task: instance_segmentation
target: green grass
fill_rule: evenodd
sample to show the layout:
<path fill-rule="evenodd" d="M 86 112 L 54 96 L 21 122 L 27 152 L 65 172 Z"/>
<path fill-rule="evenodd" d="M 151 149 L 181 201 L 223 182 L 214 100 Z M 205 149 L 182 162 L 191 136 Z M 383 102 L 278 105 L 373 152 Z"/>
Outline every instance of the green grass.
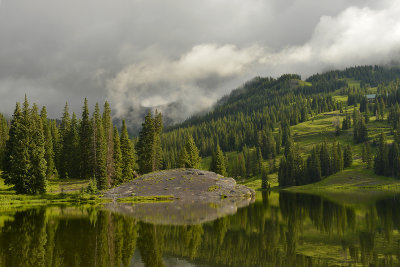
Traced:
<path fill-rule="evenodd" d="M 349 106 L 342 114 L 338 111 L 326 112 L 315 116 L 304 122 L 291 127 L 293 139 L 297 145 L 299 145 L 301 155 L 305 158 L 310 152 L 313 146 L 325 141 L 330 143 L 334 140 L 338 141 L 342 146 L 349 144 L 351 145 L 354 159 L 353 166 L 338 173 L 328 177 L 317 183 L 302 186 L 286 188 L 285 189 L 293 192 L 324 193 L 336 194 L 340 192 L 349 193 L 360 196 L 371 195 L 377 195 L 381 193 L 388 194 L 386 193 L 400 192 L 400 181 L 392 178 L 374 175 L 373 170 L 367 170 L 365 164 L 361 163 L 362 144 L 354 144 L 353 137 L 353 128 L 341 132 L 340 136 L 335 136 L 335 128 L 334 121 L 339 118 L 342 122 L 344 115 L 353 113 L 353 106 Z M 371 142 L 379 137 L 380 132 L 386 133 L 388 142 L 393 142 L 393 135 L 391 135 L 391 128 L 386 121 L 377 121 L 374 115 L 367 125 L 369 139 Z M 261 186 L 261 179 L 256 177 L 241 182 L 241 183 L 256 190 L 260 190 Z M 272 189 L 278 189 L 277 173 L 268 176 Z M 347 97 L 335 96 L 336 100 L 343 101 L 347 101 Z M 357 81 L 351 81 L 353 85 L 357 86 Z M 276 159 L 279 163 L 280 156 Z"/>
<path fill-rule="evenodd" d="M 48 193 L 39 195 L 32 195 L 18 194 L 9 186 L 4 183 L 4 179 L 0 178 L 0 207 L 3 208 L 6 206 L 21 206 L 36 205 L 59 204 L 81 204 L 90 203 L 92 204 L 110 201 L 101 199 L 100 197 L 84 193 L 81 188 L 85 188 L 88 181 L 67 179 L 69 180 L 49 180 Z M 65 188 L 64 192 L 59 188 Z"/>

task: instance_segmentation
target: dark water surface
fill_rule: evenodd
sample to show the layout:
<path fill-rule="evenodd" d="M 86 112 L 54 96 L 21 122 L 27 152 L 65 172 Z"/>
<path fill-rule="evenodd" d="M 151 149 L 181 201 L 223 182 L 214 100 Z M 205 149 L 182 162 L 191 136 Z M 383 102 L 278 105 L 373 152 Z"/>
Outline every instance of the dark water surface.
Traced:
<path fill-rule="evenodd" d="M 226 216 L 206 223 L 194 225 L 158 225 L 142 222 L 132 216 L 90 206 L 74 207 L 44 207 L 0 212 L 0 266 L 246 266 L 400 266 L 400 196 L 392 196 L 359 204 L 338 202 L 316 196 L 300 194 L 277 193 L 267 194 L 259 195 L 256 202 L 247 207 L 239 209 L 236 214 Z"/>

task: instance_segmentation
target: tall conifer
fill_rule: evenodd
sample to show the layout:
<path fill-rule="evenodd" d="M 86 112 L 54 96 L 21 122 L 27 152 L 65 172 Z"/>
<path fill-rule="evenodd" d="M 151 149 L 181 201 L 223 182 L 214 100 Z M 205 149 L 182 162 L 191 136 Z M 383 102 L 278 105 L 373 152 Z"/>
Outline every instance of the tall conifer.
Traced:
<path fill-rule="evenodd" d="M 93 170 L 92 147 L 93 146 L 92 141 L 92 128 L 89 116 L 89 112 L 87 99 L 85 97 L 84 104 L 82 114 L 80 129 L 79 135 L 81 156 L 80 173 L 81 178 L 86 179 L 92 178 L 93 174 Z"/>
<path fill-rule="evenodd" d="M 129 138 L 125 120 L 123 120 L 122 123 L 122 127 L 120 140 L 122 159 L 122 173 L 123 179 L 124 181 L 128 181 L 134 178 L 134 170 L 135 164 L 134 151 L 132 143 L 130 139 Z"/>

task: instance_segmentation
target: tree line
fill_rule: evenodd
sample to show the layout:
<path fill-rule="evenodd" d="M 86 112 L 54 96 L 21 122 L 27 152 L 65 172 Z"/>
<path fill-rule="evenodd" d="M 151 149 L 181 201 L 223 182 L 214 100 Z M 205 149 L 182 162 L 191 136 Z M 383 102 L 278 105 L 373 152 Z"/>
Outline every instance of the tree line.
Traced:
<path fill-rule="evenodd" d="M 87 98 L 84 101 L 81 118 L 77 119 L 76 113 L 70 114 L 67 102 L 60 122 L 48 118 L 45 106 L 39 112 L 37 104 L 30 105 L 26 96 L 23 104 L 17 103 L 11 121 L 7 122 L 3 116 L 0 117 L 0 152 L 2 163 L 3 176 L 6 184 L 13 185 L 17 193 L 37 194 L 46 192 L 47 180 L 53 177 L 83 179 L 92 179 L 98 189 L 105 189 L 130 180 L 137 176 L 137 171 L 144 174 L 161 168 L 161 149 L 160 136 L 162 129 L 162 115 L 156 111 L 154 119 L 150 111 L 146 116 L 137 146 L 137 154 L 132 141 L 129 137 L 125 121 L 122 121 L 121 132 L 112 122 L 110 105 L 105 102 L 102 114 L 98 103 L 94 106 L 94 111 L 90 116 Z"/>

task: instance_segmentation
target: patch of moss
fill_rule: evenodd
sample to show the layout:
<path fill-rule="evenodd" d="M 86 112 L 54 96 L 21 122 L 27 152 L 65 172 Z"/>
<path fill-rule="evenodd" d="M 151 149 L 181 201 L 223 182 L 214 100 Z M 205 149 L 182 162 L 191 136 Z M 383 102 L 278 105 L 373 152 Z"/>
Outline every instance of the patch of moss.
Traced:
<path fill-rule="evenodd" d="M 220 186 L 214 185 L 212 187 L 211 185 L 208 189 L 209 192 L 212 192 L 217 190 L 220 189 Z"/>

